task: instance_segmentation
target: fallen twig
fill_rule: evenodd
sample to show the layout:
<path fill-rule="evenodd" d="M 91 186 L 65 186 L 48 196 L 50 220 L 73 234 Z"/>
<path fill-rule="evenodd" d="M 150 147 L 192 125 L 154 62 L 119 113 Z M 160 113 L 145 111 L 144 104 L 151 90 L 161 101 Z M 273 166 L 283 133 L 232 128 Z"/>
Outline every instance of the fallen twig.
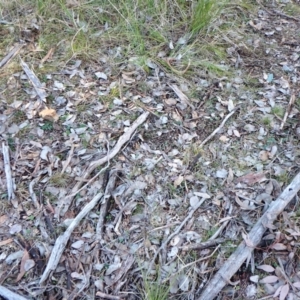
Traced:
<path fill-rule="evenodd" d="M 103 200 L 101 204 L 101 206 L 98 221 L 96 229 L 96 242 L 98 243 L 102 241 L 102 237 L 103 231 L 104 226 L 103 226 L 105 218 L 107 212 L 108 202 L 109 204 L 109 199 L 114 188 L 117 176 L 117 171 L 113 171 L 115 172 L 111 172 L 109 179 L 109 180 L 105 189 L 105 192 Z"/>
<path fill-rule="evenodd" d="M 219 238 L 219 239 L 210 240 L 196 244 L 192 244 L 179 247 L 179 249 L 183 250 L 184 251 L 198 250 L 202 250 L 208 248 L 218 245 L 226 241 L 227 240 L 223 238 Z"/>
<path fill-rule="evenodd" d="M 209 239 L 209 241 L 211 241 L 215 240 L 227 225 L 229 223 L 230 219 L 229 219 L 225 221 L 224 221 L 220 227 L 218 229 Z M 231 215 L 233 208 L 232 204 L 230 204 L 229 211 L 228 210 L 228 215 Z"/>
<path fill-rule="evenodd" d="M 40 205 L 38 201 L 35 193 L 33 189 L 34 185 L 38 182 L 39 179 L 40 181 L 40 176 L 36 178 L 30 182 L 29 187 L 29 191 L 31 198 L 32 201 L 36 209 L 38 210 L 40 209 Z"/>
<path fill-rule="evenodd" d="M 295 196 L 300 188 L 300 173 L 298 173 L 292 181 L 275 201 L 271 204 L 267 210 L 257 222 L 247 236 L 247 241 L 243 241 L 225 263 L 214 276 L 207 286 L 205 288 L 198 300 L 214 299 L 226 284 L 228 280 L 232 277 L 244 262 L 251 254 L 252 252 L 261 240 L 267 228 L 272 225 L 273 222 Z"/>
<path fill-rule="evenodd" d="M 75 145 L 76 144 L 72 143 L 71 148 L 69 152 L 67 160 L 65 161 L 62 169 L 61 174 L 65 174 L 63 173 L 65 172 L 67 168 L 70 163 L 74 153 Z"/>
<path fill-rule="evenodd" d="M 107 162 L 113 158 L 121 149 L 126 142 L 130 139 L 132 135 L 138 127 L 139 126 L 146 120 L 149 114 L 149 112 L 145 112 L 136 119 L 135 121 L 119 139 L 118 141 L 112 150 L 108 152 L 108 154 L 102 158 L 96 161 L 90 163 L 89 167 L 87 169 L 82 176 L 81 176 L 83 180 L 78 182 L 73 188 L 71 192 L 71 194 L 64 198 L 64 201 L 62 201 L 62 205 L 64 205 L 64 211 L 67 211 L 71 203 L 73 198 L 79 191 L 84 179 L 87 179 L 93 170 Z M 90 181 L 85 185 L 86 187 L 90 182 Z"/>
<path fill-rule="evenodd" d="M 52 250 L 48 263 L 44 272 L 43 273 L 41 278 L 39 282 L 41 284 L 45 281 L 53 270 L 55 270 L 58 264 L 62 254 L 69 239 L 72 233 L 75 228 L 80 222 L 97 204 L 102 197 L 104 193 L 98 193 L 82 210 L 73 220 L 69 226 L 64 233 L 58 237 Z"/>
<path fill-rule="evenodd" d="M 16 56 L 16 55 L 21 49 L 24 45 L 25 44 L 17 44 L 0 62 L 0 69 L 6 65 L 12 58 Z"/>
<path fill-rule="evenodd" d="M 187 264 L 182 266 L 178 271 L 174 273 L 168 278 L 163 280 L 163 282 L 166 282 L 171 279 L 169 278 L 172 277 L 176 276 L 176 275 L 181 273 L 184 269 L 192 266 L 195 265 L 200 262 L 208 259 L 211 258 L 220 247 L 220 245 L 218 245 L 213 251 L 210 255 L 206 256 L 191 262 Z"/>
<path fill-rule="evenodd" d="M 217 134 L 222 127 L 224 127 L 225 124 L 228 119 L 236 112 L 239 107 L 237 106 L 224 118 L 219 127 L 214 130 L 210 135 L 201 142 L 199 146 L 202 147 Z M 196 155 L 193 159 L 191 164 L 189 165 L 193 167 L 192 168 L 196 165 L 198 160 L 201 156 L 202 155 L 200 151 L 200 153 Z"/>
<path fill-rule="evenodd" d="M 203 203 L 206 199 L 207 198 L 202 198 L 204 199 L 201 199 L 197 206 L 190 211 L 188 215 L 177 228 L 172 234 L 168 236 L 168 238 L 164 241 L 160 247 L 156 252 L 150 263 L 148 268 L 147 275 L 148 275 L 151 270 L 156 259 L 158 255 L 167 245 L 171 240 L 172 238 L 176 236 L 185 225 L 191 218 L 193 215 L 197 210 Z"/>
<path fill-rule="evenodd" d="M 96 296 L 98 296 L 105 299 L 114 300 L 121 300 L 122 298 L 118 296 L 110 295 L 106 294 L 102 292 L 98 291 L 96 294 Z"/>
<path fill-rule="evenodd" d="M 46 102 L 47 93 L 45 91 L 40 81 L 37 77 L 24 61 L 21 58 L 21 65 L 28 78 L 32 84 L 38 96 L 42 102 Z"/>
<path fill-rule="evenodd" d="M 9 147 L 5 145 L 4 141 L 2 144 L 2 147 L 3 155 L 5 170 L 7 186 L 8 200 L 12 202 L 15 198 L 14 189 L 14 184 L 11 172 L 10 162 L 9 151 Z"/>
<path fill-rule="evenodd" d="M 5 287 L 1 286 L 0 287 L 0 296 L 4 298 L 4 299 L 15 300 L 26 300 L 28 299 L 16 293 L 11 291 Z"/>
<path fill-rule="evenodd" d="M 292 94 L 290 98 L 290 100 L 287 108 L 283 118 L 282 122 L 280 126 L 281 131 L 282 130 L 286 122 L 287 118 L 291 111 L 291 109 L 295 101 L 295 94 Z"/>
<path fill-rule="evenodd" d="M 236 107 L 224 118 L 219 127 L 218 127 L 206 138 L 200 143 L 200 147 L 202 147 L 218 133 L 221 128 L 223 128 L 227 120 L 236 112 L 239 107 L 238 106 Z"/>

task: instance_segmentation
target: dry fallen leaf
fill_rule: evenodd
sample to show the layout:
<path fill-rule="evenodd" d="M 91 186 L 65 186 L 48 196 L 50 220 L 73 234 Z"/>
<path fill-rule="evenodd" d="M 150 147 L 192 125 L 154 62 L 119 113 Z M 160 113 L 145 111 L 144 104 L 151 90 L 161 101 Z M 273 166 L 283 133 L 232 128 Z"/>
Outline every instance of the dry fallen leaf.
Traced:
<path fill-rule="evenodd" d="M 287 248 L 288 247 L 281 243 L 277 243 L 271 246 L 271 248 L 275 250 L 279 250 L 277 251 L 282 250 L 286 250 Z"/>
<path fill-rule="evenodd" d="M 25 268 L 25 264 L 28 259 L 29 261 L 29 252 L 28 254 L 27 250 L 24 250 L 23 256 L 21 261 L 20 270 L 19 274 L 18 275 L 16 280 L 17 282 L 21 280 L 24 275 L 26 271 Z"/>
<path fill-rule="evenodd" d="M 277 276 L 273 275 L 269 276 L 267 276 L 259 281 L 261 282 L 259 283 L 273 283 L 277 282 L 279 278 Z"/>
<path fill-rule="evenodd" d="M 238 178 L 237 181 L 238 182 L 245 183 L 251 185 L 256 184 L 254 183 L 260 182 L 266 179 L 264 173 L 251 173 L 247 174 Z"/>
<path fill-rule="evenodd" d="M 280 294 L 279 300 L 283 300 L 286 299 L 287 294 L 288 296 L 289 290 L 289 284 L 285 284 L 282 288 Z"/>
<path fill-rule="evenodd" d="M 183 181 L 184 177 L 181 175 L 177 177 L 174 182 L 174 186 L 176 187 L 180 185 Z"/>
<path fill-rule="evenodd" d="M 48 120 L 54 122 L 58 121 L 59 117 L 54 109 L 50 109 L 46 108 L 47 109 L 43 109 L 39 114 L 39 116 L 46 120 Z"/>
<path fill-rule="evenodd" d="M 258 268 L 256 269 L 264 270 L 262 271 L 269 272 L 274 272 L 275 270 L 272 266 L 268 265 L 261 265 L 256 267 Z"/>

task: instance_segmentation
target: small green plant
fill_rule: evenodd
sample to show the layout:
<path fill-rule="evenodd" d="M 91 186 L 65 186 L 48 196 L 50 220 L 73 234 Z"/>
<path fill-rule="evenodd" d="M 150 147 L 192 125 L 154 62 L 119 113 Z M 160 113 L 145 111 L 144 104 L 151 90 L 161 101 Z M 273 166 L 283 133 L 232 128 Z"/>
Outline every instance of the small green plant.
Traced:
<path fill-rule="evenodd" d="M 16 144 L 15 146 L 15 141 L 12 137 L 8 137 L 7 142 L 9 147 L 11 151 L 15 151 L 16 147 L 15 148 Z"/>
<path fill-rule="evenodd" d="M 53 129 L 53 123 L 49 121 L 45 121 L 45 122 L 40 128 L 44 130 L 45 131 L 52 131 Z"/>
<path fill-rule="evenodd" d="M 225 2 L 214 0 L 198 0 L 193 12 L 191 24 L 190 29 L 193 34 L 197 33 L 208 26 L 213 19 L 217 17 L 221 10 L 222 6 Z"/>
<path fill-rule="evenodd" d="M 16 110 L 13 115 L 13 119 L 12 117 L 13 122 L 18 123 L 20 123 L 26 120 L 27 118 L 25 112 L 24 112 L 20 110 Z"/>
<path fill-rule="evenodd" d="M 283 117 L 285 112 L 284 111 L 283 107 L 279 106 L 274 106 L 271 111 L 272 111 L 273 114 L 277 116 L 282 118 Z"/>
<path fill-rule="evenodd" d="M 29 215 L 27 219 L 31 221 L 34 221 L 35 217 L 34 215 L 30 215 L 30 217 Z"/>
<path fill-rule="evenodd" d="M 262 123 L 267 126 L 270 126 L 272 122 L 271 118 L 266 116 L 266 118 L 265 116 L 262 120 Z"/>
<path fill-rule="evenodd" d="M 49 182 L 55 186 L 60 187 L 66 187 L 68 183 L 70 178 L 69 175 L 65 174 L 57 173 L 53 175 L 52 176 L 49 181 Z"/>
<path fill-rule="evenodd" d="M 166 285 L 162 284 L 157 281 L 148 281 L 144 276 L 144 289 L 143 294 L 144 292 L 143 299 L 144 300 L 164 300 L 168 299 L 169 289 Z"/>

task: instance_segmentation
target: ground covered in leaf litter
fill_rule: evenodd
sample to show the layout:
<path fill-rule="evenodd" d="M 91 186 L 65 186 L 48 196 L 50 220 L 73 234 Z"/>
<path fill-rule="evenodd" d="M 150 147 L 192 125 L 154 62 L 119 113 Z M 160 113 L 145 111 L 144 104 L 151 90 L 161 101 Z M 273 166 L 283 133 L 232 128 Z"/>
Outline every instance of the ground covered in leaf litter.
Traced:
<path fill-rule="evenodd" d="M 5 145 L 9 147 L 10 165 L 15 187 L 12 195 L 7 194 L 7 174 L 1 161 L 1 186 L 2 194 L 0 224 L 1 236 L 0 271 L 1 285 L 21 295 L 34 299 L 92 299 L 99 297 L 110 299 L 149 299 L 155 288 L 162 296 L 166 290 L 170 293 L 164 299 L 197 299 L 212 276 L 230 255 L 266 209 L 298 171 L 299 151 L 298 142 L 300 131 L 298 126 L 299 110 L 299 20 L 282 12 L 279 7 L 261 7 L 242 31 L 231 32 L 231 36 L 226 36 L 228 60 L 222 67 L 231 71 L 230 76 L 217 78 L 199 70 L 199 75 L 191 80 L 172 74 L 156 61 L 147 60 L 148 72 L 138 67 L 133 58 L 118 68 L 109 65 L 109 55 L 122 55 L 114 52 L 102 56 L 98 64 L 86 64 L 78 59 L 68 61 L 65 67 L 38 79 L 45 84 L 49 101 L 44 105 L 23 64 L 19 72 L 7 78 L 1 94 L 1 135 Z M 266 296 L 293 299 L 300 297 L 298 203 L 295 199 L 265 236 L 248 264 L 243 266 L 233 278 L 228 278 L 228 285 L 220 294 L 219 299 L 267 299 Z M 54 270 L 40 282 L 47 266 L 54 244 L 94 196 L 106 192 L 110 197 L 102 198 L 74 229 Z M 114 156 L 106 159 L 134 124 L 138 117 L 146 113 L 147 117 L 127 138 Z M 28 50 L 25 45 L 19 54 L 21 59 Z M 97 161 L 104 161 L 102 165 L 90 168 Z"/>

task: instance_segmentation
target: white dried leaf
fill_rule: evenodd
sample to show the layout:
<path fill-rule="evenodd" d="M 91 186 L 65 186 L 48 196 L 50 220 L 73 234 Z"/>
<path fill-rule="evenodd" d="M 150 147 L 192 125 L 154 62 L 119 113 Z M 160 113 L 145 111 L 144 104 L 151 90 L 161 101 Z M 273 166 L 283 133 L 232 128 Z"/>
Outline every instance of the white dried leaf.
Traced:
<path fill-rule="evenodd" d="M 47 146 L 43 146 L 42 150 L 40 154 L 40 158 L 47 161 L 49 160 L 48 157 L 48 153 L 51 153 L 52 149 L 51 148 Z"/>
<path fill-rule="evenodd" d="M 94 265 L 93 268 L 94 269 L 98 271 L 101 271 L 105 265 L 105 264 L 98 263 Z"/>
<path fill-rule="evenodd" d="M 283 300 L 286 299 L 287 294 L 288 296 L 289 290 L 289 284 L 285 284 L 282 288 L 280 294 L 279 300 Z"/>
<path fill-rule="evenodd" d="M 126 120 L 122 123 L 126 126 L 130 126 L 130 120 Z"/>
<path fill-rule="evenodd" d="M 10 124 L 12 125 L 8 127 L 7 131 L 9 134 L 13 134 L 17 133 L 20 129 L 18 125 L 14 123 L 12 124 Z"/>
<path fill-rule="evenodd" d="M 10 254 L 5 260 L 6 264 L 10 265 L 10 264 L 16 260 L 21 259 L 23 257 L 24 253 L 24 252 L 25 251 L 21 250 Z"/>
<path fill-rule="evenodd" d="M 242 236 L 245 242 L 248 247 L 254 248 L 254 245 L 250 238 L 249 238 L 248 234 L 246 234 L 242 232 Z"/>
<path fill-rule="evenodd" d="M 233 132 L 236 137 L 240 137 L 240 134 L 238 130 L 236 129 L 234 129 Z"/>
<path fill-rule="evenodd" d="M 79 240 L 75 242 L 70 246 L 75 249 L 79 249 L 83 246 L 84 242 L 85 241 Z"/>
<path fill-rule="evenodd" d="M 256 269 L 264 270 L 262 271 L 269 272 L 274 272 L 275 270 L 272 266 L 268 265 L 261 265 L 256 267 L 258 268 Z"/>
<path fill-rule="evenodd" d="M 178 292 L 178 285 L 177 280 L 171 280 L 170 283 L 170 293 L 174 294 Z"/>
<path fill-rule="evenodd" d="M 59 90 L 65 90 L 65 86 L 60 82 L 56 81 L 54 81 L 54 87 Z"/>
<path fill-rule="evenodd" d="M 72 272 L 71 275 L 72 278 L 82 280 L 86 277 L 84 275 L 77 272 Z"/>
<path fill-rule="evenodd" d="M 194 196 L 195 195 L 202 198 L 206 199 L 210 199 L 211 197 L 209 194 L 200 192 L 194 192 Z"/>
<path fill-rule="evenodd" d="M 157 67 L 158 66 L 149 59 L 147 59 L 146 63 L 148 67 L 152 69 L 156 69 Z"/>
<path fill-rule="evenodd" d="M 275 250 L 280 250 L 278 251 L 282 250 L 286 250 L 287 248 L 288 247 L 281 243 L 276 243 L 272 245 L 271 248 Z"/>
<path fill-rule="evenodd" d="M 94 234 L 91 232 L 86 232 L 82 234 L 82 237 L 85 238 L 91 238 Z"/>
<path fill-rule="evenodd" d="M 180 290 L 184 292 L 187 292 L 189 289 L 189 277 L 186 275 L 180 275 L 178 279 L 178 285 Z"/>
<path fill-rule="evenodd" d="M 116 97 L 113 101 L 114 104 L 119 106 L 123 105 L 123 101 L 121 99 L 117 98 Z"/>
<path fill-rule="evenodd" d="M 20 224 L 15 224 L 11 226 L 9 230 L 9 233 L 13 235 L 14 234 L 21 232 L 22 228 L 22 225 Z"/>
<path fill-rule="evenodd" d="M 245 291 L 246 297 L 249 299 L 253 298 L 257 293 L 257 289 L 256 285 L 252 284 L 248 285 Z"/>
<path fill-rule="evenodd" d="M 184 177 L 181 175 L 177 177 L 174 182 L 174 186 L 176 187 L 180 185 L 183 181 Z"/>
<path fill-rule="evenodd" d="M 250 276 L 250 278 L 249 278 L 251 282 L 258 283 L 259 279 L 259 275 L 253 275 L 255 276 Z"/>
<path fill-rule="evenodd" d="M 176 236 L 171 240 L 170 245 L 172 246 L 176 246 L 180 241 L 181 239 L 178 235 Z"/>
<path fill-rule="evenodd" d="M 176 256 L 177 256 L 179 249 L 178 251 L 178 247 L 174 246 L 171 248 L 171 250 L 167 255 L 169 259 L 171 259 Z"/>
<path fill-rule="evenodd" d="M 234 109 L 234 105 L 232 99 L 229 99 L 228 102 L 228 111 L 230 112 Z"/>
<path fill-rule="evenodd" d="M 264 150 L 263 150 L 259 152 L 259 159 L 263 161 L 267 161 L 269 158 L 269 152 Z"/>
<path fill-rule="evenodd" d="M 244 130 L 250 133 L 256 131 L 256 127 L 254 125 L 250 124 L 246 124 L 244 127 Z"/>
<path fill-rule="evenodd" d="M 114 263 L 116 264 L 111 264 L 107 270 L 105 274 L 106 275 L 111 275 L 112 273 L 120 268 L 122 264 L 120 263 Z"/>
<path fill-rule="evenodd" d="M 282 285 L 278 287 L 273 296 L 273 298 L 274 298 L 278 297 L 280 293 L 283 286 L 284 285 Z"/>
<path fill-rule="evenodd" d="M 87 129 L 87 127 L 79 127 L 81 128 L 76 128 L 75 130 L 76 134 L 78 134 L 79 135 L 84 133 Z"/>
<path fill-rule="evenodd" d="M 28 259 L 24 264 L 24 270 L 27 272 L 28 271 L 35 266 L 35 261 L 31 259 Z"/>
<path fill-rule="evenodd" d="M 193 209 L 196 208 L 199 203 L 199 198 L 196 196 L 192 196 L 190 199 L 190 205 Z"/>
<path fill-rule="evenodd" d="M 220 141 L 225 143 L 225 142 L 229 141 L 229 138 L 224 135 L 222 135 L 222 137 L 221 135 L 219 139 Z"/>
<path fill-rule="evenodd" d="M 274 283 L 278 281 L 279 279 L 277 276 L 273 275 L 269 276 L 268 276 L 260 280 L 260 283 L 267 283 L 271 284 L 269 283 Z"/>
<path fill-rule="evenodd" d="M 293 285 L 295 287 L 298 289 L 300 289 L 300 281 L 296 281 L 298 282 L 294 282 Z"/>
<path fill-rule="evenodd" d="M 217 178 L 226 178 L 228 174 L 228 171 L 224 169 L 219 169 L 221 170 L 217 170 L 216 175 Z"/>
<path fill-rule="evenodd" d="M 97 78 L 101 78 L 102 79 L 107 80 L 107 75 L 105 73 L 101 72 L 96 72 L 95 74 Z"/>

